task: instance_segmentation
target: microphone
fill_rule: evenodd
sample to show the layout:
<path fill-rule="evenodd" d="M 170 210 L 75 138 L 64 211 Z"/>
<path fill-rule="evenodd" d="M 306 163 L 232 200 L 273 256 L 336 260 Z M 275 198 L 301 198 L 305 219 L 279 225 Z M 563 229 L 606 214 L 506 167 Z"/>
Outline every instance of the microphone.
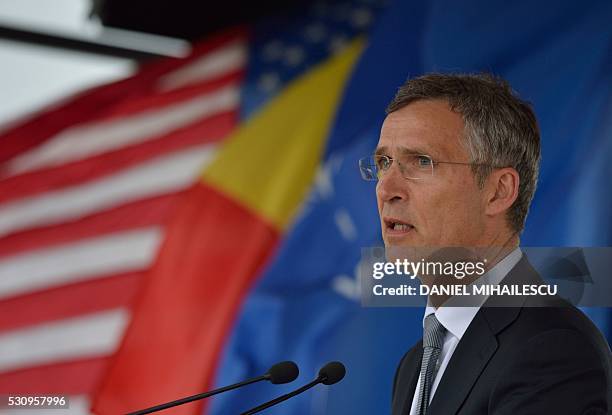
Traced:
<path fill-rule="evenodd" d="M 142 415 L 151 413 L 205 398 L 250 384 L 265 380 L 269 381 L 274 384 L 282 384 L 291 382 L 297 378 L 299 373 L 298 365 L 291 361 L 283 361 L 272 366 L 264 375 L 253 378 L 237 383 L 210 391 L 190 396 L 166 403 L 129 413 L 126 415 Z"/>
<path fill-rule="evenodd" d="M 260 405 L 241 414 L 242 415 L 252 415 L 286 400 L 303 392 L 315 386 L 320 383 L 327 385 L 332 385 L 342 380 L 346 373 L 346 368 L 341 362 L 333 361 L 335 362 L 330 362 L 321 368 L 316 379 L 300 388 Z"/>

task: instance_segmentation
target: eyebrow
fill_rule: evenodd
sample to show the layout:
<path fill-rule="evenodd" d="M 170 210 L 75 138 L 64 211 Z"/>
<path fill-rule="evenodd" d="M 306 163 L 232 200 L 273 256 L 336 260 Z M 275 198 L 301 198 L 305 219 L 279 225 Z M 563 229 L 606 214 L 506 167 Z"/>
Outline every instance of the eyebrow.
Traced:
<path fill-rule="evenodd" d="M 407 154 L 428 155 L 434 158 L 434 154 L 422 148 L 416 148 L 400 147 L 399 149 L 402 154 Z M 374 155 L 388 155 L 389 151 L 389 149 L 385 146 L 380 146 L 382 147 L 377 147 L 374 153 Z"/>

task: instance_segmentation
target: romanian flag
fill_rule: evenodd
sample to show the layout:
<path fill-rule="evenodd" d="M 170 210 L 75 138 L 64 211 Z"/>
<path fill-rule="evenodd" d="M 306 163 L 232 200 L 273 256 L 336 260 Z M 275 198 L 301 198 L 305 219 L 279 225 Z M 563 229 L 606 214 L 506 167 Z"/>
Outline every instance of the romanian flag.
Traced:
<path fill-rule="evenodd" d="M 134 316 L 122 344 L 107 373 L 94 406 L 94 412 L 111 414 L 148 406 L 184 395 L 194 394 L 213 384 L 222 348 L 235 321 L 240 306 L 262 269 L 274 253 L 308 192 L 315 175 L 344 84 L 363 48 L 363 41 L 356 40 L 345 50 L 296 80 L 262 110 L 227 138 L 217 155 L 185 197 L 169 225 L 168 233 L 134 310 Z M 199 413 L 198 405 L 179 406 L 174 412 L 188 414 Z"/>

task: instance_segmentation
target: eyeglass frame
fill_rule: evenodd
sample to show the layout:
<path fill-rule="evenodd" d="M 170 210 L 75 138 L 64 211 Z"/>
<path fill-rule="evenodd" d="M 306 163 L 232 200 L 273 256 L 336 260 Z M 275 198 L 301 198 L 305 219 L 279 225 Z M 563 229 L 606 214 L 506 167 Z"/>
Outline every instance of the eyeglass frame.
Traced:
<path fill-rule="evenodd" d="M 484 166 L 488 167 L 497 168 L 491 164 L 483 163 L 471 163 L 463 162 L 443 161 L 439 161 L 435 160 L 430 156 L 426 154 L 421 154 L 415 153 L 411 156 L 418 157 L 425 157 L 429 159 L 431 163 L 431 176 L 433 177 L 434 173 L 434 169 L 436 165 L 441 164 L 460 165 L 473 166 Z M 377 175 L 371 175 L 376 178 L 370 179 L 366 178 L 363 172 L 365 168 L 362 165 L 364 161 L 371 158 L 373 159 L 377 157 L 382 158 L 386 158 L 391 162 L 389 166 L 385 171 L 385 172 L 389 170 L 392 166 L 393 162 L 397 161 L 397 164 L 400 168 L 400 173 L 402 173 L 401 165 L 397 159 L 383 154 L 375 154 L 359 159 L 359 168 L 361 175 L 362 179 L 369 181 L 378 181 L 382 178 Z M 425 178 L 411 177 L 406 177 L 402 174 L 402 178 L 409 180 L 422 180 Z"/>

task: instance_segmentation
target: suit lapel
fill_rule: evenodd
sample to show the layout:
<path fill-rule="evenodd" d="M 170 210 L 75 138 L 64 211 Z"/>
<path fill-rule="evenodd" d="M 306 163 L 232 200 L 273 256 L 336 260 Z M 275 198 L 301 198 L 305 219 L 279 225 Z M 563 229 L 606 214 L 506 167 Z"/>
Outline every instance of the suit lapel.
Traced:
<path fill-rule="evenodd" d="M 422 359 L 423 349 L 421 339 L 413 348 L 402 364 L 400 370 L 397 388 L 395 392 L 394 401 L 392 405 L 392 414 L 404 415 L 409 413 L 420 371 L 420 364 Z"/>
<path fill-rule="evenodd" d="M 415 392 L 416 386 L 420 372 L 421 360 L 422 360 L 423 350 L 422 343 L 420 342 L 414 358 L 411 360 L 410 364 L 409 373 L 411 373 L 411 377 L 409 381 L 408 394 L 404 396 L 404 398 L 402 414 L 405 414 L 409 412 L 412 402 L 413 397 Z"/>
<path fill-rule="evenodd" d="M 505 299 L 498 297 L 490 297 L 476 315 L 455 350 L 446 368 L 429 407 L 428 414 L 433 415 L 444 415 L 455 414 L 463 403 L 487 364 L 498 348 L 497 334 L 506 327 L 515 321 L 525 300 L 525 297 Z M 524 256 L 504 279 L 501 285 L 514 284 L 520 282 L 537 280 L 537 274 Z"/>
<path fill-rule="evenodd" d="M 434 415 L 439 414 L 447 415 L 456 413 L 461 405 L 467 397 L 474 384 L 489 361 L 494 354 L 498 346 L 497 340 L 484 319 L 480 311 L 475 317 L 453 354 L 446 368 L 428 409 L 428 414 Z"/>

